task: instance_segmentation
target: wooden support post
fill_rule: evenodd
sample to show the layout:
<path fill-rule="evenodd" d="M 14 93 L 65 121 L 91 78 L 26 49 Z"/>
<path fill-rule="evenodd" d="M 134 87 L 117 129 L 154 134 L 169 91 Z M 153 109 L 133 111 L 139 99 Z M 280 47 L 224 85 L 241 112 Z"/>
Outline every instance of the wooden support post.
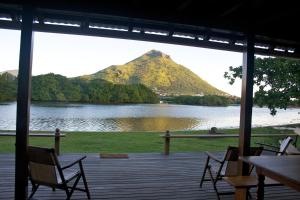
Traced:
<path fill-rule="evenodd" d="M 251 32 L 247 36 L 247 44 L 246 51 L 243 53 L 242 82 L 241 109 L 240 114 L 240 121 L 239 144 L 239 156 L 247 156 L 250 154 L 251 130 L 252 113 L 253 99 L 253 84 L 254 62 L 254 36 Z M 248 175 L 249 171 L 249 165 L 240 161 L 239 168 L 239 175 Z"/>
<path fill-rule="evenodd" d="M 28 138 L 29 132 L 30 110 L 31 86 L 32 61 L 33 35 L 32 29 L 33 19 L 33 10 L 31 6 L 25 5 L 23 7 L 22 14 L 21 37 L 20 47 L 19 66 L 18 84 L 17 105 L 17 110 L 16 135 L 15 168 L 15 200 L 22 200 L 27 199 L 28 191 L 28 169 L 27 156 Z"/>
<path fill-rule="evenodd" d="M 167 130 L 165 136 L 165 151 L 164 149 L 165 155 L 169 155 L 170 147 L 170 135 L 169 130 Z"/>
<path fill-rule="evenodd" d="M 60 129 L 56 128 L 55 133 L 55 151 L 57 155 L 60 155 Z"/>

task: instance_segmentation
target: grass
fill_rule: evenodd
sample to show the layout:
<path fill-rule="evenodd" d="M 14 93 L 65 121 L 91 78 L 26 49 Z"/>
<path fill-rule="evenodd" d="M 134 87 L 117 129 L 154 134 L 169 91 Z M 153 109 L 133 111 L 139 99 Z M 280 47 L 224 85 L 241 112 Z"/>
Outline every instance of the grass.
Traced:
<path fill-rule="evenodd" d="M 159 132 L 106 132 L 102 133 L 90 132 L 64 132 L 66 137 L 61 138 L 61 152 L 66 153 L 133 153 L 163 152 L 164 146 L 164 140 L 159 136 L 165 133 Z M 171 139 L 171 152 L 189 152 L 212 151 L 223 151 L 229 145 L 238 146 L 238 138 L 203 139 L 182 139 Z M 15 137 L 13 136 L 0 137 L 0 153 L 13 153 L 14 149 Z M 29 141 L 30 145 L 46 147 L 54 147 L 54 138 L 29 137 Z M 279 130 L 268 127 L 262 128 L 253 128 L 251 133 L 292 133 L 292 131 L 286 130 Z M 255 145 L 255 142 L 261 142 L 274 144 L 278 144 L 278 138 L 266 137 L 252 138 L 252 145 Z M 182 132 L 172 132 L 172 134 L 178 133 L 199 134 L 206 134 L 208 131 L 188 131 Z M 228 134 L 238 134 L 238 129 L 218 130 Z"/>

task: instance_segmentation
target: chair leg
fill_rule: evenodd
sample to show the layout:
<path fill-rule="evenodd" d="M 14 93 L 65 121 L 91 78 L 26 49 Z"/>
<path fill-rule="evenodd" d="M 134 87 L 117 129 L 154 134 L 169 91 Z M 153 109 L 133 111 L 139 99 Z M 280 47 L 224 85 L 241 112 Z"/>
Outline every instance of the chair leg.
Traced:
<path fill-rule="evenodd" d="M 29 197 L 29 199 L 31 199 L 37 190 L 39 186 L 39 184 L 37 184 L 35 185 L 32 181 L 32 191 Z"/>
<path fill-rule="evenodd" d="M 82 164 L 81 160 L 79 163 L 79 164 L 81 172 L 82 177 L 86 192 L 88 199 L 91 199 L 90 194 L 87 183 L 85 175 Z"/>
<path fill-rule="evenodd" d="M 67 196 L 66 200 L 70 200 L 71 196 L 71 195 L 67 186 L 66 184 L 64 187 L 64 191 L 65 190 Z"/>
<path fill-rule="evenodd" d="M 248 198 L 247 196 L 248 199 L 253 199 L 251 194 L 248 188 L 247 193 Z"/>
<path fill-rule="evenodd" d="M 70 193 L 70 197 L 71 197 L 79 181 L 81 177 L 81 173 L 76 179 L 71 189 Z"/>
<path fill-rule="evenodd" d="M 210 158 L 208 156 L 206 162 L 202 177 L 200 183 L 200 188 L 202 188 L 203 182 L 204 182 L 206 173 L 208 166 Z"/>
<path fill-rule="evenodd" d="M 208 165 L 208 169 L 211 180 L 215 191 L 217 195 L 217 199 L 220 200 L 219 191 L 218 193 L 217 184 L 216 186 L 218 178 L 217 176 L 215 180 L 214 178 L 211 170 L 211 166 Z"/>

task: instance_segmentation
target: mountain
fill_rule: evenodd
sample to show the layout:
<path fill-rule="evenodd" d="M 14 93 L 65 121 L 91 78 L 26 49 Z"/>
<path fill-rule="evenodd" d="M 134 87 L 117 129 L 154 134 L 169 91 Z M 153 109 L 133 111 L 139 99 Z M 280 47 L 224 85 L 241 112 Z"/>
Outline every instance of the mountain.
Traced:
<path fill-rule="evenodd" d="M 155 92 L 163 96 L 172 95 L 226 95 L 226 93 L 214 87 L 202 79 L 190 70 L 183 66 L 174 62 L 170 57 L 170 56 L 156 50 L 151 50 L 143 55 L 123 65 L 113 65 L 94 74 L 83 76 L 79 78 L 91 80 L 94 79 L 102 79 L 117 84 L 142 84 L 150 88 Z"/>
<path fill-rule="evenodd" d="M 177 95 L 192 95 L 196 96 L 209 95 L 216 95 L 227 96 L 226 93 L 214 87 L 202 79 L 197 75 L 182 65 L 178 64 L 172 60 L 170 56 L 156 50 L 151 50 L 143 55 L 123 65 L 113 65 L 93 74 L 89 75 L 80 76 L 80 80 L 89 80 L 102 79 L 115 84 L 124 84 L 128 85 L 135 84 L 142 84 L 149 88 L 157 94 L 162 96 Z M 18 70 L 11 70 L 6 72 L 15 76 L 18 74 Z"/>

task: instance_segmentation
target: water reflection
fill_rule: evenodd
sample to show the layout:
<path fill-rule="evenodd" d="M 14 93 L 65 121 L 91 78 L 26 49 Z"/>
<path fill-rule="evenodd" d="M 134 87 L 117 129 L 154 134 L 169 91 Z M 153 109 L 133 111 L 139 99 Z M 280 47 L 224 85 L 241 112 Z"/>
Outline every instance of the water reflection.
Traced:
<path fill-rule="evenodd" d="M 200 120 L 195 118 L 183 118 L 161 117 L 153 117 L 149 118 L 145 117 L 143 118 L 119 118 L 103 119 L 99 119 L 95 118 L 86 120 L 78 118 L 66 119 L 50 119 L 52 118 L 35 119 L 31 120 L 31 128 L 38 127 L 42 130 L 53 130 L 57 127 L 61 127 L 64 131 L 66 128 L 71 131 L 81 130 L 84 131 L 155 131 L 178 130 L 188 130 L 193 129 L 199 125 Z"/>
<path fill-rule="evenodd" d="M 200 122 L 200 120 L 195 118 L 181 118 L 161 117 L 158 117 L 154 118 L 128 118 L 110 119 L 115 122 L 121 130 L 128 131 L 134 130 L 139 131 L 150 131 L 148 130 L 156 131 L 177 130 L 183 130 L 194 129 Z"/>

